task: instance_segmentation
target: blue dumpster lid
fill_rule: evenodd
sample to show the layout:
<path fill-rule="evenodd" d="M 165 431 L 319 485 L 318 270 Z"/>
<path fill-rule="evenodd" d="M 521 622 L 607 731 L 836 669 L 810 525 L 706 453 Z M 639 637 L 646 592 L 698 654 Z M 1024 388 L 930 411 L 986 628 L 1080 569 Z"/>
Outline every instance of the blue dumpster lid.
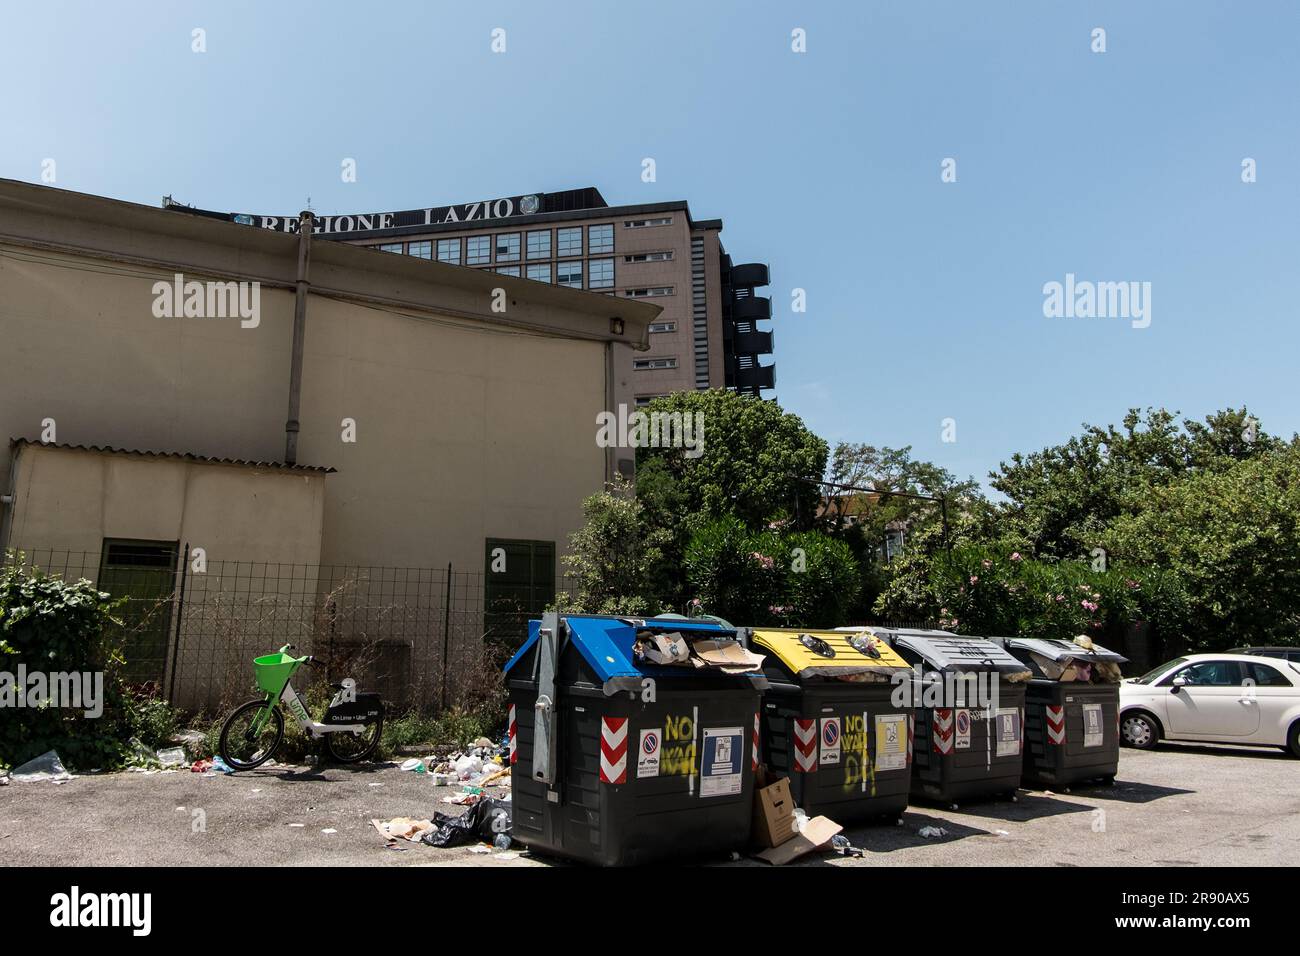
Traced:
<path fill-rule="evenodd" d="M 597 616 L 565 615 L 571 641 L 602 682 L 629 677 L 683 677 L 700 672 L 687 668 L 636 661 L 632 648 L 638 631 L 649 630 L 664 632 L 676 631 L 735 638 L 736 632 L 711 622 L 672 618 L 621 618 Z M 541 621 L 536 619 L 529 622 L 529 637 L 504 667 L 508 674 L 521 658 L 537 643 Z"/>

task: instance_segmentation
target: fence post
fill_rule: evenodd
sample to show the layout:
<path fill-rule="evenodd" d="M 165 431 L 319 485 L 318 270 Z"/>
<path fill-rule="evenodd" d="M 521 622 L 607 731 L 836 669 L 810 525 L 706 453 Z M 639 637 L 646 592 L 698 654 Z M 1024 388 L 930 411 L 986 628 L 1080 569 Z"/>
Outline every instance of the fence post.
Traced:
<path fill-rule="evenodd" d="M 447 675 L 449 667 L 449 640 L 450 614 L 452 595 L 452 580 L 453 576 L 452 563 L 448 562 L 444 606 L 444 627 L 442 657 L 441 710 L 445 711 L 447 707 Z"/>
<path fill-rule="evenodd" d="M 176 622 L 172 652 L 169 686 L 167 697 L 168 702 L 174 706 L 175 702 L 175 685 L 180 638 L 184 608 L 185 592 L 189 560 L 189 545 L 186 541 L 181 556 L 181 578 L 177 603 Z"/>

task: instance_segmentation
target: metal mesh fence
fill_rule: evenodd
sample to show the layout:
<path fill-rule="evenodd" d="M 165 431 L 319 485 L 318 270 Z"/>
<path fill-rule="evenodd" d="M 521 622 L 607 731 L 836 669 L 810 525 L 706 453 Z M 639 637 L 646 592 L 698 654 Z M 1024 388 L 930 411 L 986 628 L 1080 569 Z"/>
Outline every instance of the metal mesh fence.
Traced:
<path fill-rule="evenodd" d="M 282 564 L 215 559 L 182 561 L 179 553 L 128 547 L 102 553 L 34 549 L 11 552 L 5 559 L 68 580 L 86 579 L 118 599 L 114 639 L 124 652 L 126 679 L 137 685 L 153 685 L 176 706 L 191 711 L 214 711 L 253 695 L 251 659 L 290 644 L 321 661 L 321 675 L 331 682 L 353 676 L 361 689 L 380 692 L 393 708 L 432 711 L 471 704 L 492 694 L 499 685 L 501 664 L 526 635 L 527 621 L 544 611 L 547 596 L 488 586 L 484 572 L 439 568 Z M 557 590 L 571 590 L 570 581 L 556 579 Z"/>

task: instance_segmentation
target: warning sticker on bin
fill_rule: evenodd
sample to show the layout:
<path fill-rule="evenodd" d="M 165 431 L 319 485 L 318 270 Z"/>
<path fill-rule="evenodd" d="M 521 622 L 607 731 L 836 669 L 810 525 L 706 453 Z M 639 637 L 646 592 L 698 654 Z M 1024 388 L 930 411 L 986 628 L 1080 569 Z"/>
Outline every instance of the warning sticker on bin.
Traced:
<path fill-rule="evenodd" d="M 1084 748 L 1102 746 L 1104 741 L 1103 720 L 1103 709 L 1101 704 L 1083 704 L 1084 730 Z"/>
<path fill-rule="evenodd" d="M 971 712 L 967 709 L 960 709 L 956 711 L 955 726 L 955 749 L 969 749 L 971 745 Z"/>
<path fill-rule="evenodd" d="M 875 766 L 876 772 L 907 769 L 907 716 L 903 714 L 876 715 L 875 722 L 875 737 L 876 743 Z"/>
<path fill-rule="evenodd" d="M 997 745 L 995 754 L 1000 757 L 1019 754 L 1021 749 L 1020 713 L 1018 708 L 1003 708 L 997 710 L 995 716 Z"/>
<path fill-rule="evenodd" d="M 658 777 L 660 767 L 660 756 L 663 736 L 660 729 L 655 728 L 640 731 L 640 744 L 638 751 L 636 776 L 640 778 L 645 777 Z"/>
<path fill-rule="evenodd" d="M 736 795 L 742 793 L 742 770 L 745 751 L 742 728 L 738 727 L 704 729 L 700 793 L 701 797 Z"/>
<path fill-rule="evenodd" d="M 841 720 L 837 717 L 822 718 L 820 722 L 821 732 L 820 754 L 819 763 L 823 765 L 838 765 L 841 761 Z"/>

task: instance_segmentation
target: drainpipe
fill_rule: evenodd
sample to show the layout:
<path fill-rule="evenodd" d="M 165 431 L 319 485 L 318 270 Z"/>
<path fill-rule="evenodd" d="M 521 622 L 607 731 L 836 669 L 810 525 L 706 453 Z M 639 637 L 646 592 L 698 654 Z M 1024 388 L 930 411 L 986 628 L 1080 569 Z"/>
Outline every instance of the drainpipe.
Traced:
<path fill-rule="evenodd" d="M 607 341 L 605 345 L 605 404 L 608 411 L 614 414 L 617 422 L 616 393 L 616 379 L 617 375 L 615 359 L 615 342 Z M 619 450 L 614 443 L 605 448 L 605 481 L 606 487 L 613 482 L 616 469 L 616 456 Z"/>
<path fill-rule="evenodd" d="M 295 291 L 295 302 L 289 398 L 284 461 L 290 465 L 296 464 L 303 362 L 311 235 L 313 230 L 313 213 L 303 210 L 300 214 L 298 258 Z"/>
<path fill-rule="evenodd" d="M 2 562 L 8 547 L 8 542 L 12 527 L 12 521 L 16 506 L 16 481 L 18 462 L 21 446 L 11 442 L 10 449 L 10 465 L 6 490 L 0 497 L 0 562 Z"/>

